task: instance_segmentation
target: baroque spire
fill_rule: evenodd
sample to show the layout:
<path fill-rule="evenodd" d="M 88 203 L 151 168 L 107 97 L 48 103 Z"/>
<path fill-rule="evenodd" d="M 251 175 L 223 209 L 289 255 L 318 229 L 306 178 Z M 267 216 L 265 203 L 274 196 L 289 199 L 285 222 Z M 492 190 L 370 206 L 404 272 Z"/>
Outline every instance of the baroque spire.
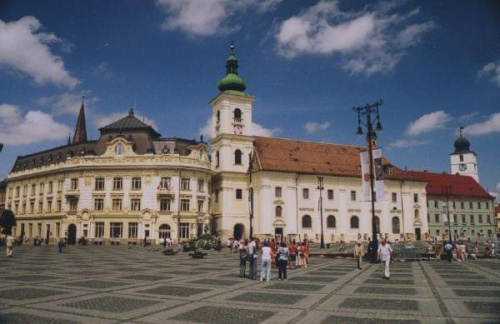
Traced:
<path fill-rule="evenodd" d="M 85 112 L 85 107 L 84 96 L 82 96 L 82 102 L 78 118 L 74 135 L 73 140 L 73 144 L 85 142 L 87 142 L 87 133 L 86 129 Z"/>

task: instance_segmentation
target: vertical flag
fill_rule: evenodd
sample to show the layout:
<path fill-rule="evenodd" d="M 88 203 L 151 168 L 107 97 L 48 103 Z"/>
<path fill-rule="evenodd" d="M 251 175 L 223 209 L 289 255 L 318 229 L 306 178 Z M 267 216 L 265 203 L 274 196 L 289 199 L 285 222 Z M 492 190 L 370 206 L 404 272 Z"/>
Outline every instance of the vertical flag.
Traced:
<path fill-rule="evenodd" d="M 377 150 L 373 150 L 374 166 L 375 181 L 376 199 L 377 201 L 381 201 L 385 200 L 384 187 L 384 177 L 382 161 L 382 156 L 381 149 L 375 149 Z"/>
<path fill-rule="evenodd" d="M 449 207 L 446 201 L 443 201 L 443 221 L 444 223 L 448 222 L 448 209 Z"/>
<path fill-rule="evenodd" d="M 369 152 L 367 151 L 364 151 L 360 152 L 361 165 L 362 191 L 362 201 L 370 201 L 370 177 L 369 168 Z"/>

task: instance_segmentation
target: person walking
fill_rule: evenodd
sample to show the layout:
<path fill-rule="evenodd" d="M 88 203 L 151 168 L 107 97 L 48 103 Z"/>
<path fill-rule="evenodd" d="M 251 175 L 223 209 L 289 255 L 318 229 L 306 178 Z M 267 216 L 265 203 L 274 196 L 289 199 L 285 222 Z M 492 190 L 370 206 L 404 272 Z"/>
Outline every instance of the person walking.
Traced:
<path fill-rule="evenodd" d="M 12 256 L 14 241 L 14 239 L 12 235 L 8 235 L 6 239 L 6 253 L 7 257 L 11 257 Z"/>
<path fill-rule="evenodd" d="M 245 277 L 246 268 L 247 252 L 247 248 L 246 243 L 242 238 L 240 241 L 238 251 L 239 249 L 240 265 L 240 277 Z"/>
<path fill-rule="evenodd" d="M 297 268 L 301 268 L 301 260 L 303 257 L 303 251 L 301 242 L 299 241 L 296 246 L 296 258 L 295 267 Z"/>
<path fill-rule="evenodd" d="M 452 262 L 453 254 L 452 252 L 453 248 L 453 244 L 452 246 L 451 241 L 450 241 L 446 243 L 444 248 L 446 255 L 447 260 L 448 262 Z"/>
<path fill-rule="evenodd" d="M 64 242 L 63 238 L 60 238 L 58 242 L 58 252 L 61 253 L 63 252 Z"/>
<path fill-rule="evenodd" d="M 287 266 L 289 254 L 289 251 L 285 242 L 281 242 L 278 251 L 277 250 L 278 256 L 279 277 L 279 280 L 287 280 Z"/>
<path fill-rule="evenodd" d="M 256 264 L 257 256 L 256 254 L 257 246 L 255 238 L 251 237 L 253 238 L 250 238 L 250 242 L 248 245 L 248 255 L 250 264 L 249 275 L 250 279 L 252 280 L 256 280 Z"/>
<path fill-rule="evenodd" d="M 381 278 L 384 279 L 389 280 L 390 278 L 390 268 L 389 270 L 390 265 L 392 249 L 390 245 L 390 244 L 387 243 L 385 239 L 383 239 L 380 246 L 379 246 L 377 254 L 377 258 L 380 259 L 384 267 L 384 276 Z"/>
<path fill-rule="evenodd" d="M 361 270 L 362 262 L 362 260 L 364 253 L 363 245 L 361 240 L 358 240 L 354 248 L 354 257 L 356 258 L 357 262 L 357 266 L 359 270 Z"/>
<path fill-rule="evenodd" d="M 268 241 L 264 241 L 264 245 L 262 249 L 261 262 L 261 272 L 260 281 L 264 281 L 265 280 L 269 282 L 271 279 L 271 261 L 273 256 L 272 253 L 270 246 L 269 248 L 269 243 Z"/>

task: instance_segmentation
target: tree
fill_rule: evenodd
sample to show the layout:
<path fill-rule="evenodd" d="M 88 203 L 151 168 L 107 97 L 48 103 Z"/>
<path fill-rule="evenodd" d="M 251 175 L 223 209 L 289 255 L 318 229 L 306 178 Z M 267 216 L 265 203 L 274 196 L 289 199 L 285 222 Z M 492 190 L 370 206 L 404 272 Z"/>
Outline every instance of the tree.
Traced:
<path fill-rule="evenodd" d="M 5 209 L 2 213 L 0 217 L 0 226 L 2 229 L 2 234 L 9 235 L 11 235 L 12 231 L 12 227 L 16 226 L 16 219 L 15 215 L 11 210 Z"/>

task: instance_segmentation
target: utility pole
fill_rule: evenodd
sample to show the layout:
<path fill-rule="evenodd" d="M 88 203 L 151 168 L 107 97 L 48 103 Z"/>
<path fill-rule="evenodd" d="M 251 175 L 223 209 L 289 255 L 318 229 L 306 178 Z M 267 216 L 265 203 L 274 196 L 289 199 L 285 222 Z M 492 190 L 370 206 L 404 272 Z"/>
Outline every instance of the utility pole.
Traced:
<path fill-rule="evenodd" d="M 375 199 L 376 199 L 374 187 L 373 157 L 372 146 L 372 141 L 377 140 L 377 134 L 375 133 L 383 130 L 380 120 L 379 111 L 379 107 L 384 103 L 380 100 L 372 104 L 367 104 L 363 107 L 354 107 L 353 110 L 357 112 L 358 118 L 358 128 L 356 134 L 359 136 L 363 135 L 363 131 L 361 125 L 364 125 L 367 129 L 366 139 L 368 143 L 370 176 L 371 200 L 372 222 L 372 246 L 370 258 L 372 263 L 377 263 L 377 257 L 378 243 L 375 213 Z M 366 123 L 361 120 L 361 115 L 366 116 Z M 376 128 L 372 127 L 374 122 L 376 122 Z M 372 120 L 372 113 L 376 115 Z"/>
<path fill-rule="evenodd" d="M 323 203 L 322 192 L 324 188 L 323 185 L 323 177 L 318 176 L 317 178 L 318 180 L 318 185 L 317 190 L 318 188 L 320 193 L 319 202 L 320 213 L 321 229 L 321 235 L 320 248 L 323 249 L 325 248 L 324 240 L 324 236 L 323 225 L 324 227 L 323 220 Z"/>
<path fill-rule="evenodd" d="M 249 168 L 248 166 L 249 178 L 250 182 L 249 187 L 249 198 L 248 196 L 249 204 L 249 214 L 250 234 L 250 239 L 253 238 L 253 223 L 252 225 L 253 217 L 253 196 L 252 177 L 253 165 L 251 152 L 250 154 L 249 152 Z"/>
<path fill-rule="evenodd" d="M 451 185 L 445 185 L 443 189 L 446 196 L 446 212 L 448 223 L 449 230 L 448 234 L 449 242 L 452 242 L 451 223 L 450 215 L 449 200 L 451 193 Z"/>

